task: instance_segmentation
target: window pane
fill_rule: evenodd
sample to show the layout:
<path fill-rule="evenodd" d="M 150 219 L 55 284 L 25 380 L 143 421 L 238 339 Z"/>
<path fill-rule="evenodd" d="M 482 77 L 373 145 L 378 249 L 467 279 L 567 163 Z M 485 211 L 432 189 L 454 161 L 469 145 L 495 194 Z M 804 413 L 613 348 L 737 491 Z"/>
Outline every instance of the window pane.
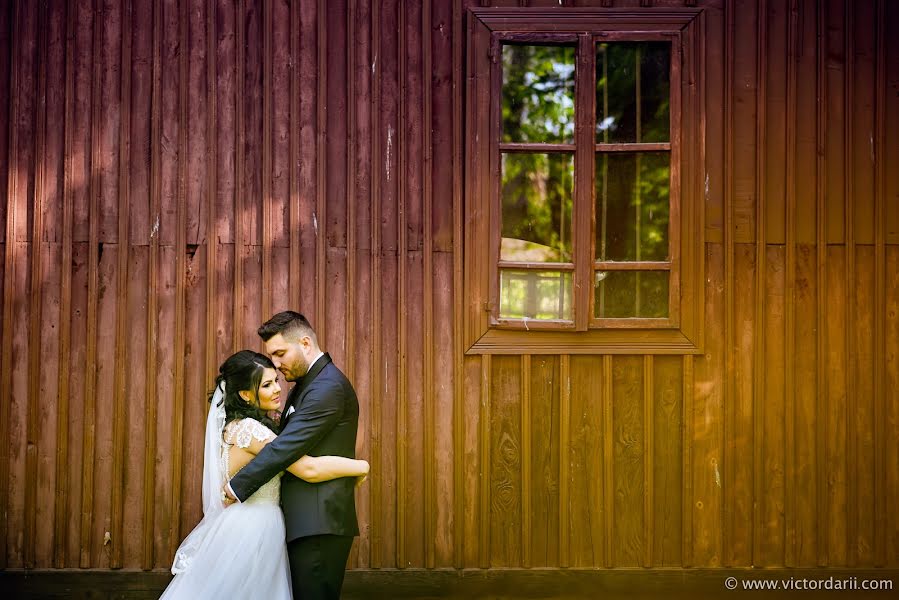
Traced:
<path fill-rule="evenodd" d="M 620 261 L 664 261 L 669 259 L 668 228 L 669 224 L 670 155 L 666 153 L 617 153 L 597 153 L 596 158 L 596 255 L 599 260 Z"/>
<path fill-rule="evenodd" d="M 502 233 L 501 260 L 535 262 L 571 262 L 572 223 L 573 155 L 558 153 L 504 153 L 502 157 Z"/>
<path fill-rule="evenodd" d="M 502 92 L 502 142 L 541 142 L 572 143 L 574 134 L 574 87 L 575 51 L 573 47 L 537 45 L 507 45 L 502 46 L 503 87 Z"/>
<path fill-rule="evenodd" d="M 500 275 L 500 318 L 556 320 L 572 320 L 572 272 L 501 269 Z"/>
<path fill-rule="evenodd" d="M 669 271 L 596 271 L 595 276 L 595 317 L 600 318 L 630 318 L 634 317 L 651 318 L 667 318 L 668 312 Z"/>
<path fill-rule="evenodd" d="M 669 142 L 670 44 L 663 42 L 600 43 L 597 48 L 596 65 L 597 143 Z"/>

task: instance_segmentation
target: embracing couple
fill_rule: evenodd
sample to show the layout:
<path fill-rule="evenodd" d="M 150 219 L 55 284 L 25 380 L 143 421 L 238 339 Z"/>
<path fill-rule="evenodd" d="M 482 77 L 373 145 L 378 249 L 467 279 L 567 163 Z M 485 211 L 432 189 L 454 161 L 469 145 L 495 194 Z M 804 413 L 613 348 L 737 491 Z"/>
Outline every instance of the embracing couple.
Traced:
<path fill-rule="evenodd" d="M 338 599 L 353 538 L 359 533 L 353 491 L 369 472 L 368 462 L 354 459 L 359 408 L 355 391 L 346 377 L 319 348 L 315 333 L 304 315 L 287 310 L 274 316 L 257 330 L 269 356 L 243 349 L 222 363 L 212 392 L 206 426 L 203 480 L 203 519 L 179 546 L 171 571 L 176 575 L 161 597 L 167 599 L 232 599 L 261 597 L 279 600 Z M 282 408 L 278 371 L 295 384 Z M 268 417 L 269 412 L 282 410 L 279 425 Z"/>

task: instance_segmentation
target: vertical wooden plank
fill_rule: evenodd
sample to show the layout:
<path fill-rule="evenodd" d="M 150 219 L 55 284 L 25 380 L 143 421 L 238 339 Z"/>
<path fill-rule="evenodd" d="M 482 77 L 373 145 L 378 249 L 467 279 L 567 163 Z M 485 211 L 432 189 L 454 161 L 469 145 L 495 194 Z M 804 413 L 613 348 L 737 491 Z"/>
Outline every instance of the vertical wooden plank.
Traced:
<path fill-rule="evenodd" d="M 796 567 L 814 567 L 817 563 L 817 548 L 820 542 L 816 525 L 818 509 L 816 503 L 822 481 L 818 479 L 817 470 L 822 458 L 816 451 L 816 437 L 826 422 L 815 408 L 818 402 L 816 349 L 819 339 L 824 334 L 817 329 L 817 296 L 818 278 L 815 247 L 809 244 L 802 244 L 797 247 L 795 262 L 794 327 L 796 343 L 793 349 L 795 356 L 794 363 L 796 372 L 793 378 L 795 391 L 793 427 L 786 430 L 794 432 L 795 438 L 790 444 L 793 454 L 792 478 L 786 480 L 793 488 L 794 515 L 792 521 L 796 546 L 793 562 Z M 791 547 L 789 537 L 787 549 Z"/>
<path fill-rule="evenodd" d="M 325 0 L 317 0 L 316 12 L 317 62 L 316 78 L 317 82 L 316 103 L 316 176 L 315 181 L 316 193 L 315 211 L 312 216 L 315 227 L 315 310 L 316 320 L 315 327 L 319 343 L 323 347 L 327 347 L 328 331 L 326 320 L 325 292 L 326 284 L 326 264 L 327 254 L 325 229 L 327 225 L 326 206 L 326 165 L 324 159 L 327 149 L 327 127 L 326 100 L 328 87 L 327 66 L 328 45 L 326 4 Z"/>
<path fill-rule="evenodd" d="M 755 320 L 754 325 L 755 339 L 753 359 L 753 471 L 752 564 L 762 564 L 764 534 L 762 526 L 763 511 L 766 505 L 764 492 L 765 478 L 765 438 L 764 429 L 766 408 L 764 400 L 765 379 L 764 374 L 767 331 L 766 310 L 767 243 L 766 226 L 766 195 L 767 159 L 765 152 L 767 137 L 766 124 L 767 62 L 767 0 L 760 0 L 757 6 L 756 79 L 757 83 L 755 101 L 756 105 L 755 174 L 755 256 L 756 260 L 755 283 Z"/>
<path fill-rule="evenodd" d="M 111 493 L 112 527 L 112 556 L 109 563 L 112 568 L 121 568 L 123 562 L 124 536 L 123 523 L 124 519 L 125 455 L 125 431 L 127 419 L 125 399 L 129 382 L 125 371 L 128 360 L 128 301 L 130 222 L 130 206 L 131 202 L 129 178 L 131 107 L 131 52 L 132 6 L 130 0 L 122 0 L 120 21 L 121 41 L 120 67 L 120 107 L 118 184 L 119 206 L 118 215 L 117 290 L 116 306 L 115 371 L 113 417 L 113 459 Z"/>
<path fill-rule="evenodd" d="M 730 470 L 731 476 L 725 478 L 726 484 L 725 493 L 732 496 L 731 519 L 734 524 L 728 565 L 746 567 L 753 565 L 753 542 L 755 538 L 754 518 L 755 504 L 764 501 L 756 496 L 755 472 L 757 464 L 754 458 L 755 448 L 764 442 L 757 438 L 755 425 L 756 413 L 755 396 L 763 397 L 764 392 L 755 392 L 758 380 L 756 357 L 764 352 L 757 349 L 756 333 L 759 326 L 757 316 L 757 266 L 755 246 L 750 244 L 737 244 L 735 248 L 734 267 L 734 286 L 740 292 L 733 300 L 734 322 L 741 325 L 735 329 L 733 353 L 734 371 L 734 395 L 728 408 L 733 426 L 729 444 L 723 451 L 732 451 L 735 461 Z"/>
<path fill-rule="evenodd" d="M 372 83 L 370 116 L 371 120 L 371 162 L 373 166 L 371 173 L 371 210 L 370 214 L 371 236 L 371 264 L 370 269 L 372 286 L 371 295 L 371 331 L 372 357 L 382 357 L 381 314 L 381 295 L 373 287 L 382 281 L 380 256 L 381 252 L 381 229 L 379 216 L 381 215 L 381 200 L 380 163 L 381 159 L 380 136 L 380 121 L 381 111 L 379 58 L 380 54 L 380 2 L 373 2 L 371 6 L 371 21 Z M 382 381 L 381 368 L 372 366 L 371 406 L 379 407 L 371 412 L 371 446 L 372 470 L 379 473 L 381 465 L 381 419 L 380 414 Z M 370 564 L 374 569 L 383 565 L 381 522 L 381 500 L 382 492 L 380 478 L 374 478 L 371 487 L 371 512 L 374 521 L 372 531 Z"/>
<path fill-rule="evenodd" d="M 842 83 L 843 99 L 841 116 L 843 127 L 842 164 L 843 168 L 843 212 L 845 220 L 844 235 L 846 250 L 845 256 L 846 300 L 844 305 L 846 326 L 844 364 L 846 392 L 845 403 L 846 432 L 845 471 L 847 477 L 846 524 L 847 566 L 854 567 L 858 562 L 858 551 L 857 544 L 858 532 L 857 503 L 858 475 L 856 468 L 858 461 L 857 415 L 859 400 L 857 394 L 856 370 L 858 364 L 856 352 L 857 319 L 856 268 L 855 222 L 854 198 L 853 191 L 855 176 L 852 164 L 854 147 L 853 122 L 852 116 L 855 108 L 853 84 L 854 74 L 854 9 L 849 2 L 843 2 L 843 79 Z"/>
<path fill-rule="evenodd" d="M 849 558 L 848 541 L 849 518 L 848 507 L 848 468 L 847 455 L 850 424 L 855 421 L 846 422 L 847 401 L 847 380 L 849 375 L 844 371 L 847 359 L 845 355 L 849 327 L 846 321 L 845 301 L 850 283 L 844 279 L 847 259 L 845 249 L 838 246 L 832 246 L 828 249 L 827 268 L 828 297 L 823 309 L 829 314 L 825 331 L 826 343 L 825 367 L 828 371 L 827 400 L 825 411 L 826 419 L 826 434 L 829 442 L 824 460 L 826 464 L 825 494 L 827 503 L 829 565 L 847 566 Z"/>
<path fill-rule="evenodd" d="M 723 445 L 721 449 L 725 485 L 723 515 L 722 540 L 725 556 L 717 558 L 726 566 L 732 565 L 731 552 L 734 528 L 734 489 L 732 483 L 736 481 L 734 473 L 735 461 L 732 453 L 727 450 L 732 447 L 735 429 L 734 412 L 731 408 L 735 398 L 734 337 L 735 333 L 734 306 L 735 291 L 734 282 L 735 203 L 734 198 L 734 108 L 735 60 L 734 56 L 735 0 L 726 0 L 724 12 L 725 29 L 724 36 L 724 108 L 723 112 L 724 132 L 724 179 L 723 183 L 724 241 L 724 337 L 723 360 L 724 364 L 722 397 L 723 413 Z M 706 293 L 705 298 L 707 312 L 710 299 Z M 707 265 L 711 281 L 711 265 Z M 703 365 L 700 361 L 700 374 Z"/>
<path fill-rule="evenodd" d="M 694 563 L 693 554 L 693 472 L 694 404 L 695 385 L 694 376 L 694 358 L 692 354 L 687 354 L 683 356 L 682 421 L 682 455 L 683 459 L 682 476 L 682 536 L 681 565 L 686 568 L 692 567 Z"/>
<path fill-rule="evenodd" d="M 347 162 L 358 166 L 352 170 L 352 183 L 348 185 L 350 206 L 347 210 L 354 221 L 352 236 L 347 242 L 354 247 L 354 263 L 348 267 L 348 276 L 356 281 L 353 293 L 355 300 L 345 308 L 353 313 L 353 361 L 354 384 L 360 391 L 361 428 L 357 445 L 357 455 L 371 457 L 371 424 L 373 417 L 372 397 L 375 391 L 371 385 L 379 361 L 369 352 L 373 343 L 370 337 L 371 297 L 374 292 L 371 279 L 371 203 L 373 192 L 371 185 L 372 162 L 371 99 L 372 74 L 371 69 L 371 4 L 366 0 L 352 0 L 354 7 L 352 17 L 352 47 L 354 51 L 352 74 L 352 94 L 348 93 L 353 105 L 353 150 Z M 362 490 L 360 501 L 357 505 L 357 513 L 363 533 L 356 547 L 359 568 L 369 568 L 372 549 L 371 541 L 373 517 L 372 506 L 373 488 L 370 484 Z"/>
<path fill-rule="evenodd" d="M 462 494 L 464 498 L 464 509 L 461 515 L 463 536 L 460 540 L 463 553 L 463 567 L 468 568 L 480 568 L 481 516 L 483 512 L 480 508 L 481 498 L 480 491 L 483 458 L 480 448 L 481 387 L 481 373 L 484 356 L 471 356 L 464 358 L 462 375 L 464 386 L 462 397 L 464 420 L 458 423 L 463 435 L 461 456 L 465 456 Z"/>
<path fill-rule="evenodd" d="M 485 569 L 490 567 L 492 545 L 490 538 L 491 514 L 491 476 L 490 419 L 491 405 L 492 355 L 484 354 L 481 358 L 480 381 L 480 408 L 478 424 L 479 456 L 480 463 L 479 484 L 479 567 Z"/>
<path fill-rule="evenodd" d="M 273 230 L 273 174 L 272 160 L 273 142 L 272 138 L 273 120 L 273 13 L 272 2 L 264 2 L 262 8 L 262 96 L 262 170 L 261 174 L 262 196 L 260 200 L 262 216 L 262 262 L 261 311 L 264 319 L 268 319 L 272 312 L 273 293 L 272 280 Z"/>
<path fill-rule="evenodd" d="M 782 567 L 784 563 L 785 542 L 784 533 L 785 483 L 784 478 L 785 468 L 784 455 L 786 442 L 785 437 L 785 379 L 786 358 L 784 354 L 784 263 L 785 259 L 783 245 L 768 245 L 766 257 L 767 273 L 764 281 L 765 301 L 766 346 L 763 352 L 762 368 L 764 376 L 760 401 L 765 405 L 762 423 L 763 434 L 760 442 L 764 444 L 762 471 L 762 496 L 754 498 L 756 502 L 762 504 L 761 519 L 760 564 Z"/>
<path fill-rule="evenodd" d="M 433 159 L 432 131 L 434 126 L 432 112 L 433 61 L 432 56 L 432 17 L 431 0 L 423 0 L 421 25 L 422 81 L 422 156 L 421 169 L 423 217 L 423 275 L 424 283 L 422 344 L 423 348 L 424 432 L 424 529 L 425 567 L 432 570 L 436 565 L 436 527 L 437 497 L 435 492 L 436 460 L 435 432 L 439 425 L 435 417 L 434 342 L 435 338 L 434 315 L 435 293 L 434 289 L 433 192 Z"/>
<path fill-rule="evenodd" d="M 489 533 L 490 545 L 489 566 L 502 568 L 515 567 L 521 565 L 521 531 L 518 527 L 522 516 L 520 479 L 522 438 L 520 415 L 520 402 L 521 380 L 531 375 L 521 370 L 521 359 L 513 356 L 498 356 L 492 359 L 492 375 L 490 379 L 488 431 L 490 460 L 489 465 L 490 488 Z"/>
<path fill-rule="evenodd" d="M 347 42 L 345 83 L 346 95 L 346 145 L 344 169 L 344 184 L 346 188 L 346 287 L 344 313 L 346 328 L 344 343 L 346 350 L 345 367 L 348 378 L 353 381 L 358 389 L 359 384 L 356 379 L 356 324 L 357 286 L 356 261 L 357 256 L 356 223 L 357 200 L 355 183 L 357 175 L 350 166 L 356 164 L 356 121 L 355 53 L 358 42 L 356 35 L 356 0 L 347 0 L 345 19 L 345 33 Z M 349 560 L 349 565 L 358 565 L 360 545 L 354 543 Z M 366 516 L 363 507 L 357 515 L 363 527 Z M 362 449 L 361 445 L 357 439 L 357 448 Z"/>
<path fill-rule="evenodd" d="M 292 310 L 300 310 L 299 276 L 301 260 L 300 221 L 300 202 L 299 162 L 301 118 L 300 109 L 300 44 L 301 29 L 300 20 L 300 2 L 290 2 L 290 60 L 289 103 L 290 107 L 289 126 L 289 148 L 288 155 L 290 241 L 288 287 L 288 303 Z"/>
<path fill-rule="evenodd" d="M 90 180 L 88 196 L 89 208 L 89 230 L 87 292 L 86 375 L 84 382 L 84 427 L 82 440 L 83 450 L 82 475 L 81 552 L 80 565 L 83 569 L 93 565 L 91 558 L 94 495 L 95 422 L 96 416 L 97 327 L 99 236 L 97 218 L 100 190 L 100 159 L 99 136 L 101 105 L 100 100 L 101 74 L 101 63 L 100 56 L 104 39 L 103 28 L 98 25 L 104 21 L 100 0 L 94 0 L 92 15 L 93 21 L 91 116 L 91 141 Z"/>
<path fill-rule="evenodd" d="M 464 565 L 464 529 L 465 499 L 463 494 L 465 470 L 464 451 L 464 421 L 463 380 L 464 374 L 463 319 L 464 303 L 460 297 L 463 289 L 463 260 L 462 249 L 463 222 L 462 173 L 463 165 L 462 148 L 463 136 L 462 101 L 463 97 L 462 86 L 463 49 L 462 12 L 463 0 L 454 0 L 452 4 L 452 80 L 453 84 L 452 103 L 452 163 L 453 249 L 453 323 L 454 379 L 453 393 L 454 455 L 454 504 L 453 511 L 456 516 L 454 523 L 453 540 L 454 555 L 453 564 L 457 569 Z M 530 545 L 522 551 L 530 557 Z M 523 463 L 523 470 L 529 469 L 531 463 Z"/>
<path fill-rule="evenodd" d="M 205 373 L 207 382 L 212 382 L 216 376 L 218 364 L 216 353 L 216 316 L 219 310 L 217 293 L 217 260 L 218 242 L 216 222 L 216 199 L 218 192 L 218 162 L 215 157 L 219 141 L 216 134 L 217 108 L 216 79 L 217 67 L 217 32 L 216 3 L 207 1 L 205 17 L 206 63 L 206 181 L 206 229 L 205 233 L 206 259 L 206 300 Z M 290 174 L 292 180 L 295 169 L 291 160 Z"/>
<path fill-rule="evenodd" d="M 29 199 L 33 206 L 30 237 L 30 253 L 26 253 L 26 263 L 30 268 L 28 290 L 19 292 L 28 297 L 29 312 L 28 317 L 30 331 L 40 331 L 43 297 L 41 286 L 43 275 L 42 239 L 44 210 L 43 204 L 46 187 L 46 122 L 47 104 L 46 99 L 47 59 L 47 5 L 41 2 L 36 8 L 34 18 L 35 27 L 33 33 L 30 28 L 26 29 L 35 46 L 33 50 L 33 87 L 26 92 L 33 98 L 33 153 L 29 167 L 29 176 L 33 178 L 33 197 Z M 31 403 L 25 405 L 25 456 L 24 505 L 29 508 L 37 505 L 38 466 L 38 425 L 39 407 Z M 27 347 L 28 357 L 24 357 L 26 373 L 26 391 L 30 398 L 40 398 L 39 383 L 39 370 L 42 343 L 41 336 L 29 336 Z M 25 568 L 35 568 L 37 510 L 25 510 L 22 530 Z M 19 240 L 8 240 L 13 243 Z"/>
<path fill-rule="evenodd" d="M 407 183 L 406 179 L 407 147 L 407 46 L 406 15 L 407 9 L 405 0 L 397 0 L 397 26 L 398 30 L 397 53 L 397 130 L 398 142 L 396 171 L 401 175 L 396 185 L 397 219 L 397 299 L 408 299 L 407 264 L 408 255 Z M 397 386 L 397 444 L 396 448 L 397 470 L 397 490 L 407 490 L 408 472 L 407 440 L 408 432 L 408 370 L 406 358 L 407 350 L 407 317 L 404 302 L 398 301 L 396 305 L 397 332 L 396 359 L 398 379 Z M 402 568 L 406 566 L 407 560 L 406 552 L 407 498 L 404 493 L 397 493 L 397 563 Z"/>
<path fill-rule="evenodd" d="M 643 453 L 643 567 L 649 567 L 653 566 L 654 528 L 654 520 L 653 505 L 654 501 L 653 486 L 653 480 L 654 470 L 653 466 L 654 450 L 653 423 L 655 413 L 653 377 L 654 373 L 654 361 L 652 355 L 643 355 L 642 386 L 643 390 L 642 399 L 643 429 L 644 440 Z"/>
<path fill-rule="evenodd" d="M 887 311 L 884 336 L 885 355 L 884 376 L 884 400 L 885 406 L 883 443 L 885 478 L 883 493 L 887 498 L 899 498 L 899 277 L 890 277 L 885 283 L 885 307 Z M 886 564 L 893 569 L 899 564 L 899 521 L 893 511 L 888 511 L 887 519 L 882 528 L 886 530 Z M 899 272 L 899 246 L 889 245 L 885 250 L 884 268 L 891 273 Z M 890 41 L 890 49 L 897 45 Z M 896 11 L 888 14 L 899 15 Z"/>
<path fill-rule="evenodd" d="M 560 399 L 559 420 L 560 424 L 559 497 L 559 545 L 560 549 L 559 560 L 559 567 L 568 568 L 570 561 L 570 534 L 569 530 L 570 520 L 570 455 L 571 448 L 570 439 L 570 414 L 571 392 L 570 355 L 561 355 L 560 360 Z"/>
<path fill-rule="evenodd" d="M 784 201 L 785 205 L 785 258 L 786 262 L 784 299 L 785 363 L 785 394 L 784 423 L 786 444 L 785 477 L 785 566 L 797 567 L 797 544 L 796 525 L 797 513 L 796 482 L 797 478 L 796 451 L 798 435 L 796 429 L 796 393 L 795 374 L 797 370 L 796 341 L 796 304 L 795 300 L 796 280 L 796 177 L 797 97 L 796 93 L 797 63 L 796 55 L 798 12 L 797 0 L 790 0 L 787 16 L 786 99 L 786 148 Z"/>
<path fill-rule="evenodd" d="M 559 461 L 561 457 L 560 442 L 561 369 L 559 356 L 533 356 L 531 363 L 532 368 L 530 376 L 532 432 L 541 432 L 543 442 L 532 447 L 531 480 L 532 495 L 531 504 L 531 518 L 532 526 L 530 555 L 533 566 L 558 567 L 560 562 L 560 517 L 559 510 L 560 502 Z"/>
<path fill-rule="evenodd" d="M 570 451 L 564 459 L 570 463 L 568 477 L 570 488 L 570 512 L 567 526 L 570 532 L 570 566 L 577 568 L 597 568 L 602 566 L 603 542 L 603 466 L 602 462 L 604 437 L 603 428 L 602 357 L 576 354 L 570 361 L 571 384 L 570 409 L 571 420 Z"/>
<path fill-rule="evenodd" d="M 646 491 L 643 470 L 644 453 L 647 447 L 643 418 L 643 388 L 642 359 L 634 356 L 615 356 L 613 362 L 612 378 L 614 443 L 613 461 L 615 474 L 614 487 L 615 506 L 614 538 L 615 566 L 638 567 L 644 562 L 644 539 L 645 531 L 643 498 Z"/>
<path fill-rule="evenodd" d="M 706 340 L 705 354 L 696 360 L 694 367 L 695 389 L 693 423 L 694 482 L 693 487 L 693 553 L 695 566 L 721 566 L 725 550 L 724 541 L 726 521 L 722 485 L 731 486 L 734 480 L 726 478 L 722 481 L 721 469 L 723 455 L 729 461 L 733 460 L 732 451 L 725 443 L 722 422 L 727 423 L 722 395 L 728 376 L 724 366 L 725 349 L 720 337 L 711 335 Z M 725 317 L 725 290 L 732 288 L 718 283 L 726 279 L 724 249 L 712 243 L 706 250 L 707 278 L 705 294 L 705 320 L 709 331 L 723 328 Z M 732 418 L 731 409 L 727 408 L 727 418 Z M 729 211 L 724 211 L 727 220 Z"/>
<path fill-rule="evenodd" d="M 520 382 L 521 386 L 520 393 L 521 462 L 521 531 L 520 535 L 521 549 L 521 566 L 526 568 L 531 566 L 530 550 L 531 542 L 531 471 L 530 467 L 532 458 L 531 450 L 533 441 L 531 407 L 531 355 L 525 354 L 521 356 L 520 369 L 521 373 Z"/>
<path fill-rule="evenodd" d="M 615 556 L 613 547 L 615 506 L 614 499 L 614 450 L 613 439 L 614 431 L 612 381 L 612 355 L 603 355 L 602 391 L 603 449 L 602 457 L 603 467 L 603 483 L 604 527 L 603 531 L 604 547 L 604 566 L 608 568 L 615 566 Z"/>
<path fill-rule="evenodd" d="M 816 351 L 817 393 L 816 414 L 822 415 L 821 423 L 817 428 L 816 453 L 819 458 L 816 479 L 820 486 L 817 490 L 816 503 L 818 552 L 817 557 L 818 566 L 830 565 L 828 526 L 829 512 L 826 498 L 828 434 L 826 413 L 828 390 L 826 351 L 826 328 L 828 321 L 825 317 L 827 293 L 827 220 L 826 187 L 827 163 L 827 106 L 828 98 L 826 80 L 826 41 L 822 33 L 827 24 L 827 5 L 819 2 L 816 6 L 816 20 L 817 42 L 815 50 L 816 62 L 816 186 L 816 227 L 815 240 L 816 246 L 817 284 L 816 306 L 818 338 Z"/>
<path fill-rule="evenodd" d="M 160 210 L 161 186 L 161 101 L 162 69 L 161 59 L 162 31 L 162 8 L 157 2 L 151 5 L 152 17 L 151 56 L 152 62 L 150 116 L 150 153 L 149 196 L 148 200 L 150 221 L 157 223 L 148 233 L 148 251 L 146 319 L 146 340 L 145 369 L 147 374 L 145 393 L 145 398 L 155 398 L 158 390 L 158 334 L 157 321 L 159 312 L 158 297 L 158 272 L 159 252 L 158 217 Z M 145 451 L 143 508 L 145 516 L 144 525 L 148 528 L 144 536 L 143 564 L 145 568 L 156 564 L 157 559 L 166 560 L 156 554 L 160 548 L 155 536 L 156 510 L 158 492 L 156 487 L 157 477 L 156 465 L 157 447 L 157 402 L 147 402 L 145 406 L 145 420 L 147 424 Z"/>
<path fill-rule="evenodd" d="M 54 568 L 63 568 L 67 563 L 68 534 L 69 530 L 66 515 L 69 498 L 69 432 L 70 382 L 68 373 L 71 367 L 70 357 L 71 353 L 72 267 L 73 241 L 72 237 L 73 217 L 73 170 L 72 157 L 74 146 L 74 87 L 75 37 L 74 30 L 76 18 L 73 0 L 67 0 L 64 14 L 66 26 L 65 35 L 65 100 L 63 121 L 64 127 L 64 144 L 63 148 L 64 164 L 62 200 L 62 241 L 59 266 L 60 278 L 59 309 L 58 368 L 56 438 L 56 486 L 54 520 Z M 1 557 L 0 564 L 4 564 Z"/>
<path fill-rule="evenodd" d="M 881 525 L 889 522 L 885 500 L 889 497 L 887 486 L 889 449 L 888 451 L 885 420 L 888 413 L 885 382 L 886 376 L 886 349 L 885 334 L 887 309 L 886 290 L 886 254 L 885 247 L 886 225 L 885 210 L 886 180 L 884 164 L 886 160 L 886 109 L 887 87 L 886 42 L 885 38 L 887 17 L 884 0 L 876 0 L 875 9 L 875 131 L 874 181 L 875 189 L 874 226 L 875 230 L 874 265 L 874 354 L 873 377 L 874 429 L 873 433 L 874 463 L 874 541 L 873 564 L 881 568 L 887 564 L 886 527 Z"/>
<path fill-rule="evenodd" d="M 236 352 L 243 347 L 244 317 L 244 280 L 243 255 L 245 243 L 246 215 L 247 210 L 244 203 L 246 194 L 245 169 L 245 146 L 246 130 L 244 114 L 244 102 L 246 71 L 246 32 L 245 28 L 246 18 L 246 0 L 237 0 L 234 4 L 235 61 L 234 66 L 234 151 L 233 261 L 232 300 L 231 311 L 232 328 L 231 353 Z"/>
<path fill-rule="evenodd" d="M 684 359 L 677 356 L 655 356 L 650 374 L 652 413 L 651 435 L 652 445 L 646 448 L 654 457 L 652 464 L 652 501 L 653 537 L 646 542 L 653 545 L 653 566 L 664 567 L 681 567 L 683 563 L 683 538 L 686 531 L 683 520 L 685 447 L 683 435 L 684 427 Z"/>

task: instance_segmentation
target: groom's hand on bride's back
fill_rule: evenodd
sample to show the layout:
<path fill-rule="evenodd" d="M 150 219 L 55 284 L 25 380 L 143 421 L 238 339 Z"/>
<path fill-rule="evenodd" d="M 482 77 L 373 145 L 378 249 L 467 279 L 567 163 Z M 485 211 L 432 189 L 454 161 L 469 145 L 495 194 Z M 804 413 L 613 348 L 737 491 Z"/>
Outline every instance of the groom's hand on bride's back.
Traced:
<path fill-rule="evenodd" d="M 222 489 L 221 498 L 223 506 L 226 508 L 233 504 L 237 501 L 230 490 L 229 483 L 226 481 L 223 485 Z"/>

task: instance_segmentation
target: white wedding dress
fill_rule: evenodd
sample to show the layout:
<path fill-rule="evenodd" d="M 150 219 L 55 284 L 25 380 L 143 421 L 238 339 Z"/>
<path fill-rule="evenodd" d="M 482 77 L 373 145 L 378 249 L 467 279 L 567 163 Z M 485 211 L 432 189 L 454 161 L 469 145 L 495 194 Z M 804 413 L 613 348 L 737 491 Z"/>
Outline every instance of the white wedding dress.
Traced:
<path fill-rule="evenodd" d="M 204 518 L 179 547 L 171 571 L 176 575 L 160 598 L 168 600 L 225 599 L 255 599 L 292 600 L 283 515 L 280 506 L 280 474 L 262 486 L 247 501 L 222 509 L 220 497 L 221 484 L 216 490 L 211 489 L 228 474 L 228 444 L 247 449 L 253 436 L 261 441 L 274 438 L 275 434 L 253 418 L 230 423 L 221 435 L 215 436 L 215 430 L 222 432 L 221 424 L 208 423 L 206 460 L 216 460 L 215 470 L 204 466 Z M 224 419 L 223 410 L 221 415 L 210 415 L 209 421 Z M 219 447 L 218 458 L 210 444 Z M 214 397 L 210 413 L 217 410 Z M 225 439 L 226 447 L 215 441 Z"/>

